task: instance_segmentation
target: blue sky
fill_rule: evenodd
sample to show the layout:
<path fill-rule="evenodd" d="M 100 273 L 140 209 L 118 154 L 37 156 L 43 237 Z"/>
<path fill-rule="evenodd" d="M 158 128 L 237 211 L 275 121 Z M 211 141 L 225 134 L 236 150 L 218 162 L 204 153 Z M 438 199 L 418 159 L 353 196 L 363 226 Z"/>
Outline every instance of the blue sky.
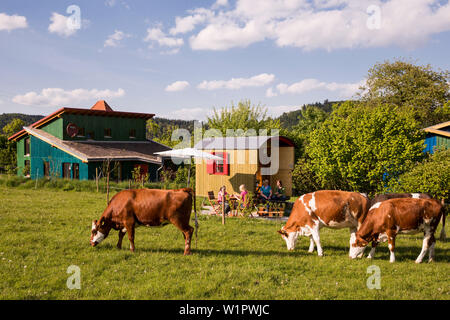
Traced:
<path fill-rule="evenodd" d="M 154 113 L 158 116 L 181 119 L 204 119 L 214 107 L 225 107 L 244 98 L 267 107 L 269 114 L 275 116 L 310 102 L 351 98 L 363 82 L 369 68 L 377 62 L 402 57 L 423 64 L 431 64 L 437 69 L 450 69 L 448 55 L 450 51 L 450 5 L 448 1 L 418 0 L 355 1 L 351 0 L 234 0 L 195 1 L 175 0 L 157 1 L 131 0 L 49 1 L 1 0 L 0 5 L 0 112 L 9 113 L 48 114 L 60 107 L 91 107 L 98 99 L 104 99 L 116 110 Z M 72 4 L 79 8 L 79 20 L 76 11 L 66 11 Z"/>

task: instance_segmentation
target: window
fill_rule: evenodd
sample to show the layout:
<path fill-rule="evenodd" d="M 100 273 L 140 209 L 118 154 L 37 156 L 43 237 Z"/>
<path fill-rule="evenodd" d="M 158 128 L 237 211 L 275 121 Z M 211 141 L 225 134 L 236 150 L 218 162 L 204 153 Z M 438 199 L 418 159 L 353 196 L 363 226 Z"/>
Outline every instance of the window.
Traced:
<path fill-rule="evenodd" d="M 50 169 L 49 162 L 45 161 L 43 163 L 43 167 L 44 177 L 49 177 L 50 175 Z"/>
<path fill-rule="evenodd" d="M 24 155 L 30 155 L 30 137 L 26 137 L 28 138 L 25 138 L 24 143 L 25 144 L 24 151 Z"/>
<path fill-rule="evenodd" d="M 111 128 L 108 128 L 104 129 L 104 137 L 107 138 L 111 138 L 112 136 L 111 132 Z"/>
<path fill-rule="evenodd" d="M 79 180 L 79 164 L 77 163 L 73 163 L 73 179 L 75 179 Z"/>
<path fill-rule="evenodd" d="M 133 138 L 132 139 L 136 138 L 136 129 L 130 129 L 129 134 L 129 138 Z"/>
<path fill-rule="evenodd" d="M 207 172 L 208 174 L 221 175 L 229 175 L 229 168 L 228 153 L 224 152 L 213 152 L 212 154 L 223 158 L 223 160 L 211 160 L 207 161 Z"/>
<path fill-rule="evenodd" d="M 70 179 L 71 179 L 71 163 L 63 163 L 63 178 Z"/>
<path fill-rule="evenodd" d="M 87 138 L 90 139 L 94 140 L 95 139 L 95 135 L 93 131 L 90 131 L 89 133 L 88 131 Z"/>
<path fill-rule="evenodd" d="M 84 137 L 85 135 L 85 129 L 83 128 L 78 128 L 78 132 L 77 136 L 80 137 Z"/>

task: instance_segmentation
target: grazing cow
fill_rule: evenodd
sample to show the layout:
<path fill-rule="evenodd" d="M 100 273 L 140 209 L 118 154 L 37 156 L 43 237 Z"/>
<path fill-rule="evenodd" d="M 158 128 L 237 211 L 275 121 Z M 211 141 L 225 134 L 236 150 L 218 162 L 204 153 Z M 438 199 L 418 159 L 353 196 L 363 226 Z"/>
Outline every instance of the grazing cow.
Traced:
<path fill-rule="evenodd" d="M 195 210 L 195 198 L 193 194 L 193 190 L 189 188 L 175 190 L 143 189 L 133 190 L 125 190 L 118 193 L 113 197 L 99 220 L 93 220 L 90 242 L 92 246 L 96 246 L 107 237 L 111 229 L 119 230 L 119 238 L 117 246 L 120 250 L 122 243 L 122 239 L 127 231 L 130 244 L 130 250 L 134 252 L 134 239 L 135 227 L 140 225 L 149 226 L 162 226 L 171 223 L 181 230 L 185 239 L 185 244 L 184 255 L 190 255 L 190 246 L 192 234 L 194 229 L 189 225 L 190 216 L 192 208 L 192 203 L 194 200 L 194 212 Z"/>
<path fill-rule="evenodd" d="M 432 199 L 432 198 L 429 194 L 425 193 L 388 193 L 384 194 L 377 194 L 370 202 L 370 206 L 372 206 L 377 203 L 391 199 L 398 198 L 411 198 L 428 199 Z"/>
<path fill-rule="evenodd" d="M 350 192 L 334 190 L 322 190 L 303 195 L 295 202 L 290 216 L 286 224 L 282 229 L 278 231 L 286 242 L 288 250 L 293 250 L 299 235 L 309 236 L 310 240 L 310 244 L 308 252 L 314 252 L 314 243 L 317 247 L 317 252 L 320 257 L 324 254 L 320 243 L 319 229 L 323 227 L 336 228 L 349 228 L 351 233 L 350 244 L 354 243 L 355 237 L 355 233 L 357 229 L 363 221 L 369 207 L 369 200 L 365 195 L 355 192 Z"/>
<path fill-rule="evenodd" d="M 390 252 L 390 262 L 395 262 L 395 257 L 394 253 L 396 236 L 400 233 L 415 233 L 423 231 L 424 235 L 422 250 L 415 262 L 420 264 L 429 249 L 429 261 L 433 261 L 434 257 L 434 250 L 435 242 L 434 233 L 444 212 L 444 208 L 438 200 L 431 199 L 402 198 L 404 199 L 392 199 L 377 203 L 370 208 L 364 221 L 356 233 L 356 240 L 350 250 L 351 259 L 361 256 L 368 243 L 372 241 L 372 250 L 369 258 L 373 257 L 376 245 L 381 241 L 388 241 L 388 245 Z M 443 220 L 443 227 L 445 227 L 445 217 Z"/>
<path fill-rule="evenodd" d="M 385 194 L 381 194 L 377 195 L 371 200 L 370 205 L 371 207 L 377 203 L 391 199 L 398 198 L 407 198 L 428 199 L 432 199 L 431 195 L 427 193 L 389 193 Z M 445 228 L 441 228 L 440 239 L 444 241 L 446 237 Z M 444 217 L 444 215 L 442 219 L 446 218 Z"/>

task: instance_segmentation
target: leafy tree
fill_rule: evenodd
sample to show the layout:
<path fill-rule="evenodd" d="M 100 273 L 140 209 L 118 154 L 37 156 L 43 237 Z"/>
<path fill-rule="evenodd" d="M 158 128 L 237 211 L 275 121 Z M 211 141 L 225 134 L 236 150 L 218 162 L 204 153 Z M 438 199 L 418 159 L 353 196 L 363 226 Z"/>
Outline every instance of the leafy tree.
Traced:
<path fill-rule="evenodd" d="M 25 124 L 25 123 L 23 120 L 16 118 L 12 120 L 8 124 L 3 127 L 3 132 L 7 137 L 11 136 L 22 129 Z"/>
<path fill-rule="evenodd" d="M 421 129 L 419 123 L 415 120 L 411 109 L 402 109 L 394 105 L 380 105 L 375 108 L 362 103 L 348 101 L 335 108 L 330 117 L 317 129 L 310 134 L 310 143 L 306 146 L 306 151 L 311 160 L 311 170 L 315 173 L 322 188 L 338 189 L 371 192 L 381 191 L 388 182 L 407 171 L 410 164 L 423 159 L 423 141 L 424 133 Z"/>
<path fill-rule="evenodd" d="M 292 180 L 295 191 L 295 193 L 299 195 L 304 194 L 315 191 L 321 188 L 320 182 L 318 178 L 312 169 L 310 160 L 303 158 L 299 158 L 295 164 L 294 169 L 292 173 Z"/>
<path fill-rule="evenodd" d="M 309 135 L 313 130 L 318 129 L 327 118 L 329 114 L 321 108 L 314 106 L 310 105 L 302 109 L 300 115 L 299 115 L 297 124 L 293 126 L 291 130 L 283 130 L 282 134 L 287 136 L 293 140 L 296 145 L 295 154 L 295 158 L 297 159 L 304 156 L 305 147 L 309 141 Z"/>
<path fill-rule="evenodd" d="M 392 179 L 386 190 L 390 192 L 423 192 L 428 193 L 439 199 L 444 199 L 448 200 L 450 197 L 450 149 L 436 151 L 436 152 L 424 161 L 413 166 L 410 171 L 403 174 L 397 179 Z"/>
<path fill-rule="evenodd" d="M 224 136 L 227 135 L 227 130 L 234 130 L 234 135 L 237 136 L 246 134 L 247 135 L 251 134 L 249 130 L 254 129 L 258 135 L 259 130 L 266 129 L 268 130 L 273 129 L 280 129 L 281 127 L 279 120 L 275 120 L 267 116 L 267 109 L 259 105 L 252 105 L 250 100 L 242 100 L 236 107 L 233 103 L 230 109 L 226 107 L 219 109 L 214 108 L 214 113 L 211 117 L 207 117 L 207 127 L 211 129 L 218 129 Z"/>
<path fill-rule="evenodd" d="M 16 118 L 11 120 L 8 124 L 3 127 L 2 131 L 4 135 L 0 135 L 0 168 L 5 171 L 9 173 L 15 173 L 17 165 L 16 142 L 9 142 L 7 139 L 8 137 L 21 130 L 25 123 L 23 120 Z"/>
<path fill-rule="evenodd" d="M 406 61 L 399 60 L 393 62 L 387 61 L 376 64 L 369 70 L 366 83 L 361 94 L 362 101 L 370 102 L 374 106 L 381 104 L 391 104 L 402 107 L 412 107 L 416 113 L 416 117 L 424 127 L 448 120 L 450 116 L 449 109 L 443 110 L 445 104 L 449 101 L 450 95 L 450 75 L 449 71 L 436 71 L 429 65 L 424 66 L 416 65 Z"/>
<path fill-rule="evenodd" d="M 169 124 L 164 126 L 162 131 L 159 124 L 153 119 L 149 119 L 147 122 L 147 134 L 148 138 L 154 141 L 165 145 L 171 147 L 173 147 L 180 142 L 177 140 L 172 140 L 172 135 L 175 130 L 179 129 L 179 126 Z"/>
<path fill-rule="evenodd" d="M 323 111 L 328 114 L 332 112 L 332 106 L 337 103 L 339 104 L 345 101 L 328 101 L 327 99 L 322 102 L 317 102 L 303 105 L 297 110 L 292 111 L 283 113 L 279 118 L 281 126 L 286 129 L 289 130 L 293 129 L 298 123 L 302 116 L 302 112 L 306 109 L 312 107 L 319 110 Z"/>

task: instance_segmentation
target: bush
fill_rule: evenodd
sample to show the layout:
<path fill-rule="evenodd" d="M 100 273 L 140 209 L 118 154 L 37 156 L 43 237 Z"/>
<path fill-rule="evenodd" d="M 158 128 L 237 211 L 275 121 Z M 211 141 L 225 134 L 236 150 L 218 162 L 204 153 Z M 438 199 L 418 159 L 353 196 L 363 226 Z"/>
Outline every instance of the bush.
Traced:
<path fill-rule="evenodd" d="M 437 151 L 427 159 L 413 167 L 410 171 L 403 174 L 396 180 L 391 182 L 385 190 L 389 192 L 422 192 L 431 194 L 434 198 L 449 200 L 450 194 L 450 149 L 445 150 L 439 150 Z"/>
<path fill-rule="evenodd" d="M 315 191 L 320 189 L 320 184 L 318 179 L 314 172 L 312 171 L 310 161 L 304 158 L 300 158 L 296 163 L 293 170 L 292 175 L 293 186 L 295 191 L 295 195 L 300 195 Z"/>

